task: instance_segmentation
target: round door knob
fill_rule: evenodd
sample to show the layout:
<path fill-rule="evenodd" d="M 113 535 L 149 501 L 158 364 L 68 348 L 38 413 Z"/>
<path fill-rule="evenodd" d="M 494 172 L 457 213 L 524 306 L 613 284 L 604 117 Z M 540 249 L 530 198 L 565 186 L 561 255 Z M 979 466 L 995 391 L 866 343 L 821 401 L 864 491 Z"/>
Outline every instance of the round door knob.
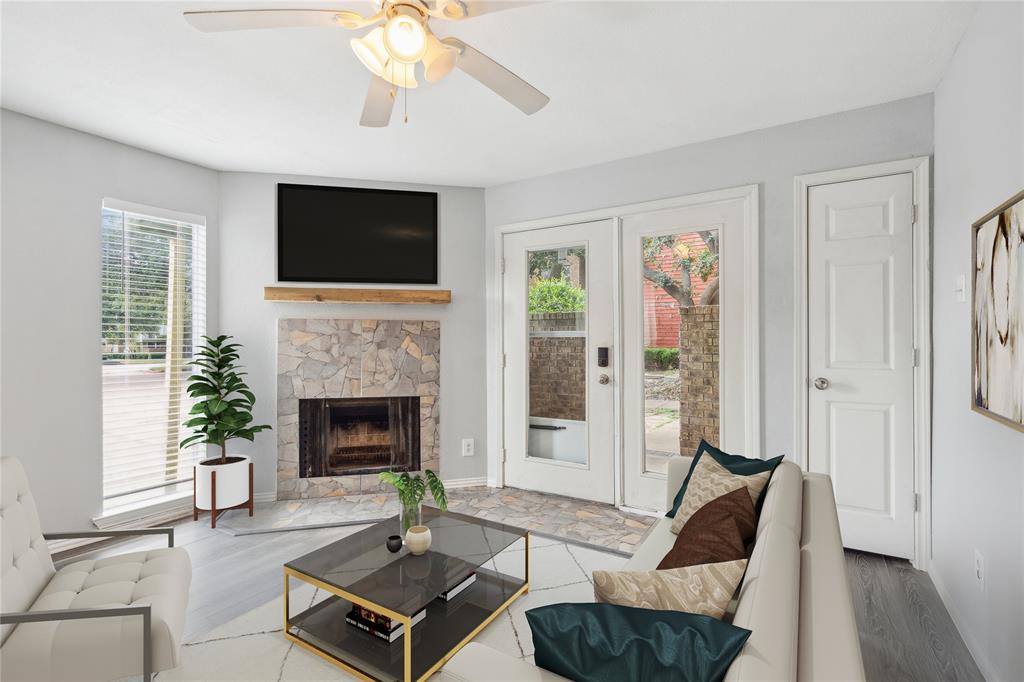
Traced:
<path fill-rule="evenodd" d="M 830 386 L 830 382 L 827 378 L 821 377 L 817 377 L 813 382 L 814 387 L 819 390 L 827 390 Z"/>
<path fill-rule="evenodd" d="M 598 379 L 598 382 L 603 385 L 607 385 L 610 381 L 610 377 L 606 374 L 601 374 Z"/>

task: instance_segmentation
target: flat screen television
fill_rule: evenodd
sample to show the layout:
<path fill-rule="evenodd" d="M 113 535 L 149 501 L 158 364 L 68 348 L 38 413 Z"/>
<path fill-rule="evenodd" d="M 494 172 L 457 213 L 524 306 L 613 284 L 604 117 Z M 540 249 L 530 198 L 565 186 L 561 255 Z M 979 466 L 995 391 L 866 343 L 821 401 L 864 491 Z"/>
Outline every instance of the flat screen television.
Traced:
<path fill-rule="evenodd" d="M 438 282 L 437 232 L 437 193 L 425 192 L 288 184 L 278 185 L 277 207 L 278 213 L 278 281 L 300 282 L 433 284 Z"/>

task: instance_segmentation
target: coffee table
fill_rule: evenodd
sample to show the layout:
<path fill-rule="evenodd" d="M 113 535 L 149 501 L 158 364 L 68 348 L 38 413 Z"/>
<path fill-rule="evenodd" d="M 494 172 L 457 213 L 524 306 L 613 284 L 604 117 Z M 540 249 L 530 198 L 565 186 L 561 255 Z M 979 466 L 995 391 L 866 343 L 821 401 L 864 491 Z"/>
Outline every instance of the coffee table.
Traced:
<path fill-rule="evenodd" d="M 384 546 L 388 536 L 400 533 L 397 515 L 284 564 L 285 638 L 364 680 L 425 680 L 529 588 L 529 531 L 465 515 L 423 507 L 422 524 L 430 528 L 433 543 L 425 554 L 415 557 L 405 548 L 394 554 Z M 405 633 L 391 644 L 345 622 L 354 603 L 403 623 Z M 292 616 L 289 608 L 289 580 L 293 578 L 313 585 L 331 594 L 328 598 Z M 522 568 L 500 572 L 492 559 L 521 539 L 524 550 Z M 474 572 L 476 576 L 474 583 L 449 602 L 436 598 Z M 426 619 L 410 626 L 411 618 L 426 607 Z"/>

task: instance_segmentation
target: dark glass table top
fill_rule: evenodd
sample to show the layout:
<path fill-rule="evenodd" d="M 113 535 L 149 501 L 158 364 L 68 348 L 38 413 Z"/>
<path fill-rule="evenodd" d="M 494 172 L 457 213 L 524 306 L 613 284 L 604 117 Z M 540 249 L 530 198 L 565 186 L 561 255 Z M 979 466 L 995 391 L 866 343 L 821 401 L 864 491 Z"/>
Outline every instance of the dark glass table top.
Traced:
<path fill-rule="evenodd" d="M 432 538 L 430 549 L 422 556 L 414 556 L 404 547 L 397 553 L 389 552 L 384 543 L 388 537 L 400 533 L 398 515 L 288 562 L 285 566 L 351 594 L 406 616 L 413 616 L 438 596 L 527 534 L 527 530 L 453 512 L 443 512 L 431 507 L 423 507 L 421 523 L 430 529 Z"/>

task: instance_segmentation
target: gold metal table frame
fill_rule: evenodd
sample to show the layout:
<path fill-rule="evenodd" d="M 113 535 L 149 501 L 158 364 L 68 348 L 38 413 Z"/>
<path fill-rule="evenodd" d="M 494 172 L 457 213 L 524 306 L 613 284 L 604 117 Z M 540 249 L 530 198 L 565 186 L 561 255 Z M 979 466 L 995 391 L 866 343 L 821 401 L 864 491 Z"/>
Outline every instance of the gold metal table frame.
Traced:
<path fill-rule="evenodd" d="M 404 669 L 404 682 L 414 682 L 412 675 L 412 631 L 411 616 L 405 616 L 297 570 L 284 566 L 284 637 L 302 648 L 334 664 L 359 679 L 369 682 L 380 682 L 373 677 L 334 655 L 290 632 L 289 614 L 290 610 L 289 579 L 294 578 L 300 581 L 307 583 L 359 606 L 363 606 L 404 624 L 405 628 L 402 636 L 404 651 L 403 661 Z M 420 682 L 429 678 L 518 598 L 529 591 L 530 579 L 530 536 L 528 531 L 524 536 L 525 544 L 524 550 L 525 580 L 524 584 L 432 666 L 415 682 Z"/>

